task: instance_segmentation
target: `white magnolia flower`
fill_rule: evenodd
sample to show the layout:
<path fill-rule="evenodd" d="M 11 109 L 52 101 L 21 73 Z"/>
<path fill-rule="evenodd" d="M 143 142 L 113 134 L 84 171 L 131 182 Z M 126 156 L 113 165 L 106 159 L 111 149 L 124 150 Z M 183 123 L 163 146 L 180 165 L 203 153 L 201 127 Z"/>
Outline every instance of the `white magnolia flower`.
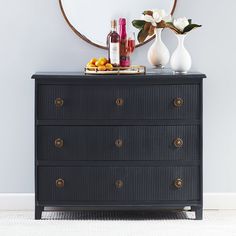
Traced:
<path fill-rule="evenodd" d="M 157 23 L 161 22 L 163 18 L 161 16 L 158 12 L 154 12 L 153 15 L 154 21 Z"/>
<path fill-rule="evenodd" d="M 189 25 L 189 22 L 187 18 L 185 17 L 181 18 L 175 19 L 173 23 L 176 28 L 182 32 L 183 32 L 185 28 Z"/>
<path fill-rule="evenodd" d="M 169 22 L 172 21 L 171 15 L 167 15 L 165 11 L 166 10 L 160 9 L 162 10 L 154 9 L 156 10 L 152 10 L 153 14 L 153 16 L 147 15 L 149 14 L 143 15 L 142 16 L 142 20 L 147 21 L 145 22 L 150 22 L 155 28 L 159 22 L 160 23 L 163 19 L 165 22 Z"/>
<path fill-rule="evenodd" d="M 149 15 L 142 15 L 142 19 L 147 22 L 150 22 L 155 28 L 157 25 L 153 17 Z"/>
<path fill-rule="evenodd" d="M 152 10 L 153 12 L 153 17 L 156 23 L 158 23 L 162 21 L 163 20 L 166 22 L 170 22 L 172 20 L 171 15 L 167 15 L 165 10 L 162 9 L 158 10 L 160 9 L 156 9 Z"/>

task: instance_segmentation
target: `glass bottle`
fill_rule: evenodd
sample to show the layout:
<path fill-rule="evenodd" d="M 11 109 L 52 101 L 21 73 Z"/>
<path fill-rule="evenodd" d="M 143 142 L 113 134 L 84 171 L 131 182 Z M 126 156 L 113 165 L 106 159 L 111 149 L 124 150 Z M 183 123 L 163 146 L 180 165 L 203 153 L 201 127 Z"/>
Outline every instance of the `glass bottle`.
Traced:
<path fill-rule="evenodd" d="M 123 67 L 129 67 L 130 65 L 130 56 L 128 50 L 128 44 L 126 28 L 126 19 L 124 18 L 120 18 L 119 22 L 120 28 L 120 66 Z"/>
<path fill-rule="evenodd" d="M 117 22 L 116 20 L 112 20 L 111 23 L 111 30 L 107 37 L 108 54 L 109 62 L 115 67 L 121 66 L 120 65 L 120 36 L 117 32 Z"/>

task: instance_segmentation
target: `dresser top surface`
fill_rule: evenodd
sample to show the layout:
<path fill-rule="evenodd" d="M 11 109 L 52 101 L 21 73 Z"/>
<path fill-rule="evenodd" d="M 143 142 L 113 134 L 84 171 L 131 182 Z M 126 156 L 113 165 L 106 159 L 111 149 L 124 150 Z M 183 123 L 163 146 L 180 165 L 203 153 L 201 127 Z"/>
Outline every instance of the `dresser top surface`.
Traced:
<path fill-rule="evenodd" d="M 77 79 L 81 80 L 85 79 L 94 80 L 99 79 L 106 80 L 113 79 L 115 78 L 124 80 L 131 79 L 139 79 L 143 80 L 150 79 L 154 80 L 165 79 L 195 79 L 200 78 L 198 79 L 206 78 L 206 75 L 201 73 L 195 72 L 191 72 L 183 74 L 181 73 L 176 73 L 169 69 L 150 69 L 152 70 L 147 70 L 147 74 L 125 75 L 87 75 L 83 72 L 39 72 L 35 73 L 32 77 L 34 79 L 47 79 L 45 78 L 52 79 Z"/>

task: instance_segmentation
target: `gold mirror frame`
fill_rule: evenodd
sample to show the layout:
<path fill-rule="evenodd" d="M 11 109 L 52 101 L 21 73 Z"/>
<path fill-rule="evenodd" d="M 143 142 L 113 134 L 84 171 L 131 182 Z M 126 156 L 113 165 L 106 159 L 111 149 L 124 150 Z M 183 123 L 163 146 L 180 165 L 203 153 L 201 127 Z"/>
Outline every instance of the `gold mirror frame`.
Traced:
<path fill-rule="evenodd" d="M 93 42 L 84 35 L 79 32 L 70 22 L 66 15 L 62 5 L 62 0 L 58 0 L 59 2 L 60 8 L 64 18 L 69 26 L 73 31 L 76 35 L 77 35 L 82 39 L 88 43 L 96 47 L 107 50 L 108 48 L 106 47 Z M 140 47 L 146 44 L 155 38 L 155 35 L 153 35 L 153 36 L 144 42 L 137 45 L 134 47 L 136 48 Z M 178 0 L 174 0 L 174 4 L 171 13 L 172 16 L 176 8 Z"/>

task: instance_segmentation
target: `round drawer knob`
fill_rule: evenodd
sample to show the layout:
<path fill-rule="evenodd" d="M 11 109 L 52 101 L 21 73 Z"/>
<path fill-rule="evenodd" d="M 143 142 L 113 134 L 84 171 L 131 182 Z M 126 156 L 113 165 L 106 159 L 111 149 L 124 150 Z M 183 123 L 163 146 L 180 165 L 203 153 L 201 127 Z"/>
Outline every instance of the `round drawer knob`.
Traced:
<path fill-rule="evenodd" d="M 173 102 L 175 107 L 178 108 L 183 106 L 184 104 L 184 100 L 181 98 L 175 98 Z"/>
<path fill-rule="evenodd" d="M 174 185 L 177 189 L 181 189 L 183 186 L 183 180 L 179 178 L 178 178 L 174 181 Z"/>
<path fill-rule="evenodd" d="M 178 138 L 174 140 L 174 145 L 176 148 L 180 148 L 183 147 L 184 142 L 183 141 L 181 138 Z"/>
<path fill-rule="evenodd" d="M 124 185 L 123 181 L 121 180 L 117 180 L 115 183 L 115 185 L 117 189 L 121 189 Z"/>
<path fill-rule="evenodd" d="M 57 138 L 54 142 L 55 147 L 58 148 L 62 148 L 64 146 L 64 142 L 61 138 Z"/>
<path fill-rule="evenodd" d="M 64 188 L 65 183 L 63 179 L 59 178 L 61 179 L 57 179 L 56 182 L 56 187 L 60 189 L 63 188 Z"/>
<path fill-rule="evenodd" d="M 117 139 L 115 142 L 115 144 L 117 148 L 121 148 L 123 145 L 123 141 L 121 139 Z"/>
<path fill-rule="evenodd" d="M 119 106 L 123 106 L 124 104 L 124 99 L 120 98 L 117 98 L 116 101 L 116 105 Z"/>
<path fill-rule="evenodd" d="M 54 102 L 56 107 L 59 108 L 61 108 L 64 104 L 64 100 L 61 98 L 56 98 Z"/>

